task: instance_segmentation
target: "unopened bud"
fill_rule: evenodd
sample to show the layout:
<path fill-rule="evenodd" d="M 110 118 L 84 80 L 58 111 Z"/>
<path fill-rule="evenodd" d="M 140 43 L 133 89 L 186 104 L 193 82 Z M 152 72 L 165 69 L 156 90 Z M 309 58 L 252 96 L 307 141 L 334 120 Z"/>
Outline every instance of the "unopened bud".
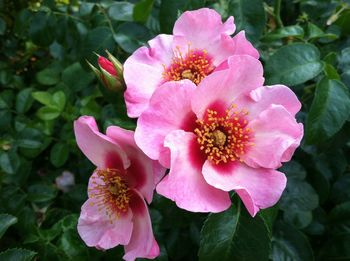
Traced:
<path fill-rule="evenodd" d="M 89 65 L 96 75 L 100 80 L 105 87 L 111 91 L 116 92 L 120 91 L 124 89 L 125 85 L 123 78 L 123 69 L 121 63 L 113 56 L 108 52 L 107 51 L 108 57 L 109 59 L 106 58 L 98 55 L 98 61 L 99 69 L 95 68 L 92 64 L 88 62 Z"/>

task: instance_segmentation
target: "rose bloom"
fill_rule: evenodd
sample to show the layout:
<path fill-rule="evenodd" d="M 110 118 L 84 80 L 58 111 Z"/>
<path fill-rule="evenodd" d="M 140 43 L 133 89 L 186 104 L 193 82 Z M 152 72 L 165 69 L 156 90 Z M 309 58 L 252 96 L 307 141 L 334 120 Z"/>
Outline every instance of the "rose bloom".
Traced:
<path fill-rule="evenodd" d="M 120 244 L 124 246 L 125 251 L 124 260 L 134 260 L 138 257 L 147 258 L 154 258 L 159 255 L 159 247 L 154 238 L 149 213 L 145 200 L 150 204 L 155 186 L 164 173 L 164 168 L 144 155 L 136 146 L 134 139 L 134 133 L 112 125 L 107 130 L 107 135 L 100 133 L 93 117 L 83 116 L 74 122 L 74 128 L 77 144 L 86 157 L 97 167 L 90 178 L 88 188 L 88 199 L 82 207 L 78 223 L 78 233 L 88 246 L 104 250 L 112 248 Z"/>
<path fill-rule="evenodd" d="M 268 208 L 278 201 L 286 185 L 286 178 L 284 174 L 276 170 L 282 163 L 290 160 L 295 150 L 299 145 L 303 135 L 303 125 L 296 122 L 295 115 L 300 109 L 301 105 L 296 96 L 288 87 L 282 85 L 264 86 L 263 69 L 259 60 L 246 55 L 229 57 L 228 68 L 213 73 L 202 80 L 198 86 L 188 80 L 166 83 L 155 91 L 150 101 L 150 105 L 140 117 L 135 133 L 135 139 L 138 146 L 152 159 L 159 160 L 162 165 L 171 170 L 157 186 L 158 193 L 176 202 L 179 207 L 193 212 L 219 212 L 229 208 L 231 203 L 228 191 L 234 190 L 240 197 L 251 215 L 253 216 L 262 208 Z"/>
<path fill-rule="evenodd" d="M 246 40 L 244 31 L 240 32 L 232 38 L 230 35 L 234 33 L 235 27 L 232 16 L 228 18 L 226 22 L 222 23 L 220 15 L 216 11 L 206 8 L 193 11 L 186 11 L 179 17 L 174 26 L 172 35 L 161 34 L 148 42 L 148 47 L 142 47 L 135 51 L 127 60 L 124 65 L 124 77 L 127 89 L 124 95 L 127 107 L 128 117 L 139 117 L 142 112 L 148 107 L 149 101 L 155 90 L 165 82 L 187 79 L 191 80 L 194 84 L 198 85 L 206 76 L 223 67 L 231 55 L 240 54 L 247 54 L 259 59 L 259 54 L 249 41 Z"/>

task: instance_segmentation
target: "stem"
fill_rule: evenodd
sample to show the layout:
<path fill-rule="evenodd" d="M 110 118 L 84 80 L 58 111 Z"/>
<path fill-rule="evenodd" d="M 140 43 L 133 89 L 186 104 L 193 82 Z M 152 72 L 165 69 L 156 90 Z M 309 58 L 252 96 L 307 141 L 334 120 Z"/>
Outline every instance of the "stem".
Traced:
<path fill-rule="evenodd" d="M 280 15 L 281 4 L 281 0 L 275 0 L 274 12 L 276 21 L 277 23 L 277 27 L 279 28 L 283 27 L 283 25 Z"/>
<path fill-rule="evenodd" d="M 110 29 L 113 35 L 115 34 L 115 31 L 114 31 L 112 23 L 106 12 L 106 10 L 99 4 L 97 4 L 98 7 L 101 12 L 105 17 L 105 19 L 106 19 Z"/>

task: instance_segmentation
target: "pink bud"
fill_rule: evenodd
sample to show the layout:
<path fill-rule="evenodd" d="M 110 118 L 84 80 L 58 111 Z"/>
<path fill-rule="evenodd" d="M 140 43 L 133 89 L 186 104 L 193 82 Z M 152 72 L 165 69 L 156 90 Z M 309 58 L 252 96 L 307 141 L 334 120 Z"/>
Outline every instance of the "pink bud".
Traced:
<path fill-rule="evenodd" d="M 117 73 L 115 68 L 113 64 L 107 59 L 105 57 L 99 56 L 98 58 L 98 62 L 101 68 L 102 68 L 106 71 L 113 76 L 117 76 Z"/>

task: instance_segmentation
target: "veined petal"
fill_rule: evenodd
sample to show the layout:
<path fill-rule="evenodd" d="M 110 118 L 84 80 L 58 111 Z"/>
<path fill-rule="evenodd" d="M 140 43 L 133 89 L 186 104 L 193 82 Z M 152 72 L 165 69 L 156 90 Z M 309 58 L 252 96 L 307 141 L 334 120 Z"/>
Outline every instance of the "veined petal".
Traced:
<path fill-rule="evenodd" d="M 151 203 L 153 195 L 153 191 L 155 187 L 154 180 L 155 179 L 153 169 L 154 161 L 147 157 L 137 146 L 134 140 L 134 131 L 126 130 L 116 126 L 109 126 L 106 132 L 107 136 L 114 140 L 127 154 L 130 161 L 130 166 L 127 170 L 125 177 L 128 181 L 129 186 L 137 190 L 146 198 L 147 202 Z"/>
<path fill-rule="evenodd" d="M 148 109 L 140 116 L 135 133 L 135 139 L 136 143 L 143 151 L 149 157 L 154 160 L 159 160 L 161 156 L 160 153 L 168 154 L 170 152 L 164 149 L 164 139 L 167 134 L 173 130 L 182 129 L 190 129 L 195 123 L 194 115 L 191 110 L 190 101 L 192 94 L 196 87 L 192 82 L 188 80 L 177 82 L 169 82 L 162 85 L 154 94 L 151 99 Z M 169 156 L 163 155 L 162 156 L 168 162 L 161 162 L 165 167 L 169 167 Z"/>
<path fill-rule="evenodd" d="M 163 77 L 164 66 L 168 66 L 170 64 L 173 57 L 173 36 L 169 35 L 161 34 L 148 42 L 149 47 L 142 47 L 138 49 L 125 61 L 123 74 L 127 89 L 124 94 L 128 116 L 133 118 L 138 117 L 148 106 L 149 101 L 154 91 L 164 82 Z"/>
<path fill-rule="evenodd" d="M 263 74 L 263 69 L 259 60 L 247 55 L 234 55 L 229 58 L 228 63 L 228 67 L 229 68 L 214 72 L 202 80 L 194 94 L 195 98 L 191 100 L 192 109 L 196 114 L 199 119 L 203 118 L 206 111 L 211 104 L 218 102 L 224 104 L 226 108 L 232 105 L 237 97 L 244 94 L 248 94 L 253 90 L 259 87 L 261 87 L 264 81 Z"/>
<path fill-rule="evenodd" d="M 219 189 L 226 191 L 235 190 L 242 200 L 250 214 L 253 216 L 261 209 L 267 208 L 273 206 L 279 199 L 286 185 L 287 180 L 284 174 L 276 170 L 259 168 L 255 169 L 238 162 L 231 162 L 224 165 L 216 165 L 206 161 L 203 167 L 203 174 L 206 181 L 211 185 Z"/>
<path fill-rule="evenodd" d="M 295 118 L 281 105 L 270 105 L 270 107 L 264 111 L 260 113 L 258 117 L 250 122 L 247 126 L 253 131 L 254 135 L 253 141 L 254 145 L 240 158 L 247 164 L 253 167 L 276 168 L 280 167 L 282 162 L 289 161 L 296 148 L 298 147 L 303 136 L 303 125 L 296 122 Z"/>
<path fill-rule="evenodd" d="M 248 95 L 244 94 L 234 101 L 239 107 L 246 108 L 249 112 L 249 118 L 254 119 L 263 111 L 267 109 L 272 104 L 281 105 L 294 117 L 301 108 L 301 104 L 294 92 L 286 86 L 282 85 L 274 85 L 270 86 L 263 86 L 251 91 Z"/>
<path fill-rule="evenodd" d="M 74 122 L 74 130 L 77 144 L 80 149 L 85 155 L 93 164 L 99 168 L 111 168 L 124 169 L 129 168 L 130 162 L 126 154 L 114 140 L 99 132 L 96 122 L 94 118 L 89 116 L 82 116 L 75 121 Z"/>
<path fill-rule="evenodd" d="M 111 219 L 106 215 L 104 210 L 99 210 L 97 205 L 94 199 L 88 199 L 83 205 L 81 209 L 81 213 L 78 222 L 78 232 L 80 236 L 88 246 L 93 247 L 100 249 L 109 249 L 114 247 L 120 244 L 125 245 L 129 243 L 131 236 L 133 228 L 132 217 L 133 216 L 131 210 L 130 210 L 124 215 L 119 216 L 117 219 L 113 219 L 111 223 Z"/>
<path fill-rule="evenodd" d="M 222 23 L 221 15 L 214 10 L 208 8 L 204 8 L 193 11 L 187 11 L 182 14 L 175 23 L 173 33 L 176 36 L 184 36 L 190 41 L 194 43 L 194 44 L 203 42 L 203 38 L 205 42 L 206 41 L 219 36 L 222 32 L 230 36 L 235 30 L 235 26 L 231 15 L 226 22 Z"/>
<path fill-rule="evenodd" d="M 156 189 L 158 193 L 176 202 L 178 207 L 194 212 L 220 212 L 228 208 L 231 204 L 231 203 L 228 193 L 215 188 L 206 183 L 201 172 L 202 165 L 205 160 L 201 157 L 199 148 L 196 141 L 196 136 L 192 133 L 177 130 L 172 132 L 166 137 L 165 146 L 169 147 L 171 151 L 171 163 L 170 172 L 158 185 Z"/>
<path fill-rule="evenodd" d="M 249 55 L 257 59 L 259 59 L 259 53 L 250 42 L 246 39 L 245 35 L 245 31 L 240 31 L 238 34 L 233 37 L 234 46 L 235 51 L 234 54 L 239 55 Z"/>
<path fill-rule="evenodd" d="M 131 238 L 129 243 L 124 247 L 125 251 L 125 255 L 122 257 L 127 261 L 132 261 L 138 258 L 154 258 L 159 255 L 159 248 L 157 243 L 154 238 L 151 222 L 147 206 L 142 197 L 138 192 L 134 190 L 132 198 L 130 202 L 130 206 L 134 215 L 132 220 L 133 224 L 133 230 Z"/>

